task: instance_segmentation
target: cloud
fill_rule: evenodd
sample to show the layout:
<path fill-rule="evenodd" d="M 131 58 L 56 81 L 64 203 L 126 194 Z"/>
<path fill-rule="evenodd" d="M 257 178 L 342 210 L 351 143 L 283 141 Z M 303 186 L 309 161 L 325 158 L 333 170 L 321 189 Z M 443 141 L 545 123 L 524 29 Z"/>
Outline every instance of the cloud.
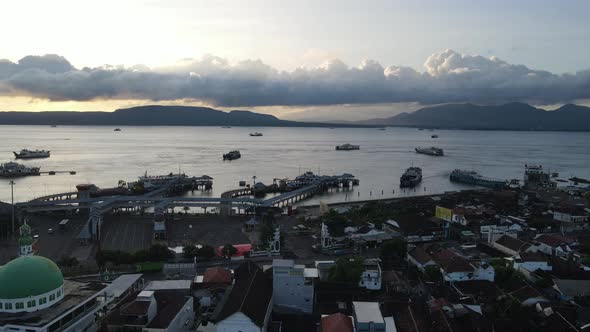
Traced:
<path fill-rule="evenodd" d="M 317 67 L 299 68 L 289 72 L 277 70 L 259 60 L 248 60 L 233 64 L 222 58 L 210 55 L 197 59 L 185 59 L 172 66 L 151 68 L 141 65 L 130 67 L 110 66 L 76 69 L 65 58 L 57 55 L 27 56 L 16 63 L 0 59 L 0 96 L 28 96 L 48 99 L 54 101 L 85 101 L 99 99 L 149 100 L 158 101 L 189 99 L 224 107 L 291 106 L 393 103 L 403 102 L 427 104 L 455 102 L 495 103 L 518 101 L 545 104 L 559 103 L 590 98 L 590 69 L 572 74 L 556 74 L 509 63 L 494 57 L 461 54 L 451 49 L 433 54 L 426 59 L 423 73 L 408 67 L 392 66 L 386 67 L 375 61 L 367 60 L 354 68 L 337 59 Z"/>

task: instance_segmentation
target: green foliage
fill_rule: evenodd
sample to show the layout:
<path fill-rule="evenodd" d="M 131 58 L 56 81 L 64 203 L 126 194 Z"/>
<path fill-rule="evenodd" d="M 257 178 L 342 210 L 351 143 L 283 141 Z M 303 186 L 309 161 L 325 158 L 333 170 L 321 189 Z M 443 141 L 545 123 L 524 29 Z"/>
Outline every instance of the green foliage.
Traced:
<path fill-rule="evenodd" d="M 364 270 L 363 259 L 362 257 L 346 258 L 343 257 L 338 259 L 335 266 L 330 269 L 329 274 L 329 279 L 332 281 L 345 282 L 349 283 L 358 284 L 361 276 Z"/>
<path fill-rule="evenodd" d="M 436 266 L 426 266 L 424 270 L 424 277 L 429 281 L 434 282 L 438 282 L 442 281 L 442 273 L 440 272 L 440 268 Z"/>
<path fill-rule="evenodd" d="M 346 226 L 347 222 L 345 217 L 337 212 L 332 208 L 330 211 L 322 216 L 322 220 L 328 228 L 330 235 L 338 237 L 344 235 L 344 230 Z"/>
<path fill-rule="evenodd" d="M 510 266 L 500 266 L 494 267 L 495 273 L 495 277 L 494 281 L 498 286 L 499 288 L 504 289 L 510 285 L 515 283 L 524 282 L 525 278 L 522 274 L 514 269 Z"/>
<path fill-rule="evenodd" d="M 380 257 L 385 267 L 386 266 L 391 266 L 398 265 L 404 262 L 407 255 L 407 242 L 402 238 L 397 238 L 392 240 L 387 241 L 381 245 L 380 252 Z"/>
<path fill-rule="evenodd" d="M 204 259 L 210 259 L 216 256 L 216 252 L 214 247 L 207 245 L 205 245 L 200 248 L 197 248 L 195 254 L 197 258 Z"/>
<path fill-rule="evenodd" d="M 237 250 L 233 245 L 229 244 L 226 244 L 222 249 L 222 256 L 228 259 L 232 257 L 236 252 L 237 254 Z"/>
<path fill-rule="evenodd" d="M 63 256 L 57 261 L 57 265 L 61 267 L 75 267 L 79 265 L 79 261 L 74 257 Z"/>

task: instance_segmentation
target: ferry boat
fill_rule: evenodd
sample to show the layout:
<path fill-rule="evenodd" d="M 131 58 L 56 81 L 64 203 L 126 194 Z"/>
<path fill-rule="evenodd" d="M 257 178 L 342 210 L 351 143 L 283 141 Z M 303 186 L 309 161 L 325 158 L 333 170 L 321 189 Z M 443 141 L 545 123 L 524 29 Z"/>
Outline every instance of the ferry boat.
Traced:
<path fill-rule="evenodd" d="M 241 158 L 241 154 L 240 151 L 236 150 L 232 151 L 231 151 L 225 154 L 223 154 L 223 160 L 232 160 Z"/>
<path fill-rule="evenodd" d="M 358 145 L 347 144 L 349 143 L 341 145 L 336 146 L 335 150 L 347 150 L 345 151 L 352 150 L 359 150 L 360 148 L 360 146 Z"/>
<path fill-rule="evenodd" d="M 13 152 L 15 156 L 16 159 L 29 159 L 42 158 L 46 158 L 50 157 L 50 151 L 42 150 L 32 150 L 24 149 L 19 152 Z"/>
<path fill-rule="evenodd" d="M 497 189 L 504 188 L 508 185 L 508 181 L 499 179 L 494 179 L 485 177 L 474 171 L 456 169 L 450 173 L 450 180 L 453 182 L 458 182 L 468 184 L 477 185 L 490 188 Z"/>
<path fill-rule="evenodd" d="M 415 149 L 416 153 L 424 154 L 434 156 L 443 156 L 444 154 L 444 152 L 442 148 L 432 147 L 416 147 Z"/>
<path fill-rule="evenodd" d="M 0 165 L 0 177 L 10 178 L 15 177 L 31 176 L 35 176 L 40 175 L 40 167 L 30 167 L 14 162 L 8 162 Z"/>
<path fill-rule="evenodd" d="M 250 133 L 249 135 L 253 137 L 258 137 L 263 136 L 263 134 L 259 132 L 254 132 L 256 133 Z"/>
<path fill-rule="evenodd" d="M 189 178 L 186 174 L 182 173 L 183 174 L 177 174 L 171 173 L 167 175 L 148 176 L 146 171 L 145 176 L 140 176 L 138 182 L 142 185 L 145 190 L 151 190 L 156 189 L 174 180 L 179 181 Z"/>
<path fill-rule="evenodd" d="M 400 188 L 404 188 L 413 187 L 420 183 L 422 179 L 422 169 L 418 167 L 409 167 L 400 178 Z"/>

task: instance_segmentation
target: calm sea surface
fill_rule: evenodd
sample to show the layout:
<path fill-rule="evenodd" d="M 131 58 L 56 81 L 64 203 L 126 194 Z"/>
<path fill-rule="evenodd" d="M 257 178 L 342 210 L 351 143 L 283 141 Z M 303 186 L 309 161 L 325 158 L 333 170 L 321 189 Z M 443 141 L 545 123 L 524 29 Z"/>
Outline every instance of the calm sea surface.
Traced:
<path fill-rule="evenodd" d="M 49 194 L 75 190 L 76 184 L 91 183 L 104 188 L 117 186 L 118 180 L 133 181 L 146 172 L 153 175 L 182 171 L 191 176 L 209 175 L 215 179 L 212 192 L 204 193 L 195 191 L 194 195 L 218 196 L 224 191 L 237 188 L 240 180 L 252 181 L 252 176 L 267 184 L 272 183 L 273 178 L 292 178 L 307 170 L 327 175 L 351 173 L 360 178 L 360 185 L 352 190 L 322 195 L 308 202 L 313 203 L 321 200 L 327 202 L 399 196 L 430 194 L 470 187 L 451 183 L 448 179 L 449 173 L 456 168 L 475 170 L 486 176 L 502 178 L 522 178 L 525 163 L 540 164 L 564 178 L 575 176 L 590 178 L 590 133 L 481 131 L 445 130 L 430 131 L 405 128 L 390 128 L 386 130 L 337 128 L 260 128 L 238 127 L 227 129 L 216 127 L 121 127 L 122 132 L 114 132 L 112 127 L 94 126 L 62 126 L 55 128 L 40 126 L 0 126 L 0 163 L 14 160 L 12 152 L 25 148 L 51 150 L 51 158 L 23 161 L 27 165 L 40 166 L 42 171 L 77 171 L 76 175 L 46 175 L 16 179 L 15 201 L 22 201 Z M 399 189 L 399 178 L 408 166 L 422 166 L 424 179 L 421 185 L 414 189 L 403 191 Z M 440 146 L 446 151 L 444 158 L 415 154 L 414 146 Z M 10 187 L 7 179 L 0 179 L 0 201 L 10 201 Z M 243 158 L 230 162 L 223 162 L 222 154 L 234 149 L 240 149 Z M 335 145 L 344 143 L 358 144 L 362 148 L 357 151 L 335 151 Z M 249 137 L 249 132 L 261 131 L 264 137 Z M 432 139 L 431 134 L 438 134 L 440 138 Z"/>

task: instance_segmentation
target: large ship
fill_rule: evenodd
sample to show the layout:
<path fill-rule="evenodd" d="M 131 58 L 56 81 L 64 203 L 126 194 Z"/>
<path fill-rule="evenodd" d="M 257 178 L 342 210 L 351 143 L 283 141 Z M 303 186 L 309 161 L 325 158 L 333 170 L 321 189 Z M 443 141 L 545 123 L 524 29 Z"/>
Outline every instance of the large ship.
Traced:
<path fill-rule="evenodd" d="M 46 158 L 50 157 L 50 151 L 42 150 L 32 150 L 24 149 L 19 152 L 13 152 L 15 156 L 16 159 L 29 159 L 42 158 Z"/>
<path fill-rule="evenodd" d="M 188 178 L 187 174 L 181 173 L 183 174 L 177 174 L 171 173 L 167 175 L 148 176 L 146 171 L 145 176 L 140 176 L 138 182 L 147 191 L 153 190 L 163 186 L 173 181 L 181 181 Z"/>
<path fill-rule="evenodd" d="M 359 150 L 360 148 L 360 146 L 358 145 L 347 144 L 349 143 L 341 145 L 336 146 L 335 150 Z"/>
<path fill-rule="evenodd" d="M 12 178 L 13 177 L 33 176 L 40 175 L 40 167 L 30 167 L 20 164 L 13 162 L 7 162 L 9 163 L 0 164 L 0 177 Z"/>
<path fill-rule="evenodd" d="M 231 151 L 225 154 L 223 154 L 223 160 L 232 160 L 241 158 L 241 154 L 240 151 L 236 150 L 232 151 Z"/>
<path fill-rule="evenodd" d="M 422 179 L 422 169 L 418 167 L 409 167 L 400 178 L 400 188 L 404 188 L 413 187 L 420 183 Z"/>
<path fill-rule="evenodd" d="M 456 169 L 450 173 L 450 180 L 454 182 L 458 182 L 462 183 L 476 185 L 491 188 L 497 189 L 504 188 L 508 186 L 508 181 L 499 179 L 487 178 L 474 171 Z"/>
<path fill-rule="evenodd" d="M 434 156 L 443 156 L 444 154 L 444 152 L 442 148 L 432 147 L 416 147 L 415 150 L 417 153 L 429 155 Z"/>

